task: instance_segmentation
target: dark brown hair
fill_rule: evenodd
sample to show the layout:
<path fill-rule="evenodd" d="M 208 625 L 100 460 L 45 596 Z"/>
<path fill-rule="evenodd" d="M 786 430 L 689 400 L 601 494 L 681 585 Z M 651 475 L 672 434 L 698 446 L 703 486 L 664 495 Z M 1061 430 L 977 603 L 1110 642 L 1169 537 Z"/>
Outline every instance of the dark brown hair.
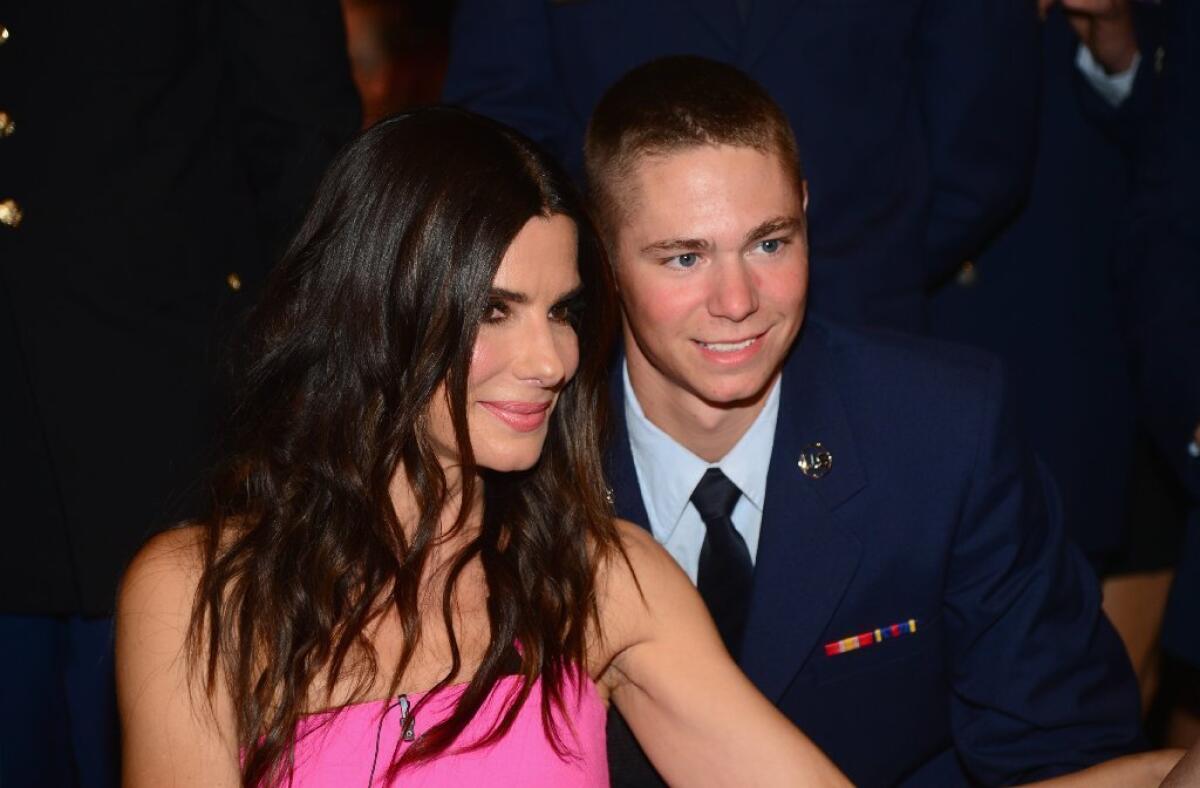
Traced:
<path fill-rule="evenodd" d="M 766 153 L 778 154 L 786 166 L 793 166 L 798 188 L 803 178 L 798 150 L 793 131 L 783 111 L 759 84 L 733 66 L 696 56 L 670 56 L 654 60 L 629 71 L 602 96 L 589 121 L 585 141 L 585 165 L 590 196 L 597 222 L 609 239 L 621 215 L 616 189 L 622 179 L 628 176 L 641 156 L 668 154 L 683 148 L 704 145 L 729 145 L 751 147 Z"/>
<path fill-rule="evenodd" d="M 364 698 L 381 669 L 395 670 L 388 695 L 394 695 L 420 639 L 419 586 L 448 498 L 447 484 L 423 424 L 433 396 L 443 381 L 463 468 L 462 509 L 453 528 L 463 534 L 477 485 L 484 485 L 480 532 L 451 561 L 441 608 L 454 660 L 434 692 L 447 686 L 461 664 L 451 616 L 452 591 L 465 566 L 478 557 L 486 577 L 491 635 L 486 654 L 449 719 L 429 730 L 392 768 L 435 756 L 454 743 L 502 675 L 514 643 L 519 644 L 521 688 L 489 735 L 470 745 L 483 746 L 505 734 L 536 680 L 543 681 L 543 726 L 558 753 L 567 751 L 551 720 L 575 671 L 586 670 L 587 639 L 596 621 L 595 566 L 621 550 L 602 479 L 600 452 L 607 399 L 604 379 L 616 313 L 604 253 L 565 174 L 535 146 L 512 130 L 464 111 L 436 107 L 388 119 L 361 134 L 331 163 L 297 238 L 271 276 L 254 318 L 226 457 L 214 478 L 203 565 L 189 640 L 194 667 L 210 698 L 222 679 L 235 707 L 244 785 L 284 781 L 298 723 L 318 685 L 351 687 L 352 702 Z M 567 215 L 578 227 L 578 263 L 585 298 L 574 320 L 580 347 L 579 371 L 560 393 L 540 460 L 525 473 L 493 473 L 475 467 L 467 429 L 465 394 L 472 350 L 496 270 L 508 246 L 529 219 Z M 405 641 L 398 665 L 381 666 L 365 632 L 390 610 L 398 611 Z M 388 485 L 402 465 L 420 508 L 417 522 L 399 523 Z"/>

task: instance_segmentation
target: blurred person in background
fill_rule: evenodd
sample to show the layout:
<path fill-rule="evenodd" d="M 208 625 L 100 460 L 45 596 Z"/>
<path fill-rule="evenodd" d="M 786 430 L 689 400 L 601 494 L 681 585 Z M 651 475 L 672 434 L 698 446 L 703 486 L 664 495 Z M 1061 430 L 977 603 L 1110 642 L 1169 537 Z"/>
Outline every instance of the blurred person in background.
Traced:
<path fill-rule="evenodd" d="M 511 124 L 550 148 L 581 178 L 584 127 L 603 92 L 628 70 L 661 55 L 694 54 L 735 65 L 761 83 L 786 112 L 808 161 L 812 256 L 812 310 L 843 322 L 922 330 L 926 288 L 945 279 L 1011 215 L 1026 191 L 1032 162 L 1037 88 L 1036 17 L 1032 4 L 1002 0 L 704 0 L 671 3 L 634 0 L 461 0 L 452 32 L 450 63 L 443 98 Z"/>
<path fill-rule="evenodd" d="M 1038 155 L 1030 201 L 1012 225 L 974 262 L 963 265 L 954 284 L 931 300 L 931 331 L 940 336 L 979 345 L 1000 354 L 1012 371 L 1019 407 L 1033 443 L 1061 486 L 1069 532 L 1104 579 L 1105 609 L 1120 632 L 1139 676 L 1145 710 L 1152 703 L 1158 683 L 1159 634 L 1188 501 L 1178 466 L 1200 414 L 1197 387 L 1200 301 L 1176 260 L 1152 252 L 1168 235 L 1166 206 L 1139 209 L 1143 181 L 1163 178 L 1163 164 L 1147 163 L 1167 149 L 1161 134 L 1182 119 L 1163 116 L 1160 97 L 1168 76 L 1191 72 L 1180 48 L 1163 37 L 1185 3 L 1168 2 L 1159 7 L 1121 0 L 1042 0 L 1042 76 Z"/>
<path fill-rule="evenodd" d="M 385 116 L 410 107 L 436 103 L 440 95 L 448 56 L 447 32 L 453 5 L 412 2 L 408 0 L 342 0 L 346 22 L 348 45 L 355 83 L 362 99 L 364 129 Z"/>
<path fill-rule="evenodd" d="M 198 477 L 210 439 L 219 342 L 297 221 L 323 166 L 360 123 L 337 0 L 248 0 L 181 2 L 10 3 L 0 11 L 0 222 L 0 358 L 6 373 L 2 404 L 4 514 L 0 530 L 0 786 L 116 785 L 118 762 L 110 619 L 118 577 L 137 546 L 158 526 L 191 511 L 187 487 Z"/>
<path fill-rule="evenodd" d="M 1192 746 L 1191 766 L 1181 779 L 1195 779 L 1199 770 L 1195 750 L 1200 744 L 1200 568 L 1200 305 L 1200 143 L 1200 9 L 1194 1 L 1164 3 L 1165 18 L 1161 50 L 1165 64 L 1154 110 L 1137 128 L 1138 167 L 1131 210 L 1132 240 L 1126 253 L 1146 267 L 1150 280 L 1136 295 L 1149 301 L 1139 335 L 1146 368 L 1167 384 L 1145 389 L 1144 396 L 1158 395 L 1148 403 L 1146 422 L 1173 477 L 1183 480 L 1191 509 L 1163 623 L 1162 642 L 1165 669 L 1159 707 L 1165 724 L 1165 741 L 1172 746 Z M 1184 452 L 1183 446 L 1190 432 L 1191 441 Z"/>

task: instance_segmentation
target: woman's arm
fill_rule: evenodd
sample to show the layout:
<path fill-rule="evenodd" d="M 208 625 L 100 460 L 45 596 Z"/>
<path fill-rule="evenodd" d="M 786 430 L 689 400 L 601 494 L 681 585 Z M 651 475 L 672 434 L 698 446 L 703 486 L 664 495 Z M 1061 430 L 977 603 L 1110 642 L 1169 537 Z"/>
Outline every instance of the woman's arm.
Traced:
<path fill-rule="evenodd" d="M 1071 774 L 1026 785 L 1025 788 L 1157 788 L 1183 755 L 1183 750 L 1156 750 L 1116 758 Z"/>
<path fill-rule="evenodd" d="M 191 680 L 185 647 L 192 603 L 200 572 L 199 529 L 188 528 L 170 531 L 155 537 L 138 553 L 125 574 L 119 594 L 116 617 L 116 670 L 118 701 L 122 728 L 123 785 L 129 788 L 136 786 L 238 786 L 240 782 L 233 712 L 221 692 L 210 706 L 201 686 Z"/>
<path fill-rule="evenodd" d="M 618 522 L 636 581 L 622 561 L 612 561 L 601 573 L 601 625 L 614 656 L 601 679 L 655 767 L 669 783 L 687 785 L 825 786 L 849 784 L 835 766 L 788 720 L 758 692 L 730 658 L 696 589 L 667 553 L 639 527 Z"/>

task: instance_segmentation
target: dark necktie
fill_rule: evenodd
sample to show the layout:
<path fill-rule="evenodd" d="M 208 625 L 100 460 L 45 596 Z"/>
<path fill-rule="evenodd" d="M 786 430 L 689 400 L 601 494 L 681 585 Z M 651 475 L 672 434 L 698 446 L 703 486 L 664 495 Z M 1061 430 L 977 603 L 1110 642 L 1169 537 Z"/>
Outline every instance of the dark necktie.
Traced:
<path fill-rule="evenodd" d="M 734 658 L 738 657 L 752 588 L 753 566 L 746 544 L 734 526 L 730 517 L 742 492 L 717 468 L 708 468 L 690 498 L 707 527 L 700 555 L 697 583 L 699 591 L 715 621 L 721 637 Z"/>

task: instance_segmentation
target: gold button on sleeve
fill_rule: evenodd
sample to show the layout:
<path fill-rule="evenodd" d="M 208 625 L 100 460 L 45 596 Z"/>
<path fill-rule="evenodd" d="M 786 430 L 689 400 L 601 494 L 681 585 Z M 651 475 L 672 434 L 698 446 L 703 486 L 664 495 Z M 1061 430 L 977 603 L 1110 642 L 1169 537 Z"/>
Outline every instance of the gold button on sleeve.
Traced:
<path fill-rule="evenodd" d="M 8 112 L 0 111 L 0 137 L 7 137 L 12 135 L 15 131 L 15 124 Z"/>
<path fill-rule="evenodd" d="M 242 282 L 238 273 L 232 272 L 226 276 L 226 283 L 229 289 L 234 292 L 240 291 L 242 287 Z"/>
<path fill-rule="evenodd" d="M 0 202 L 0 223 L 10 227 L 15 228 L 20 225 L 23 215 L 16 201 L 12 199 L 7 199 Z"/>
<path fill-rule="evenodd" d="M 3 25 L 0 25 L 0 46 L 7 42 L 10 37 L 10 33 L 8 28 Z"/>

